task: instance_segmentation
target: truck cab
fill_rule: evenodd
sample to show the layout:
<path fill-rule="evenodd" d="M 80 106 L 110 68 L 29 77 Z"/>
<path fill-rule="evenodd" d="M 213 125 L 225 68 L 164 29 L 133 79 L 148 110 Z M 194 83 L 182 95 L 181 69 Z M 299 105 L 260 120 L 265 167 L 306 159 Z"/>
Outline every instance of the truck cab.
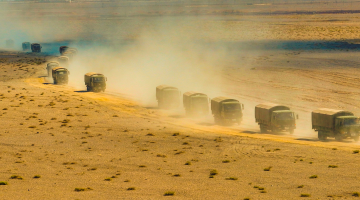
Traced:
<path fill-rule="evenodd" d="M 243 114 L 242 111 L 244 109 L 244 105 L 242 104 L 237 100 L 224 97 L 216 97 L 211 100 L 211 107 L 212 113 L 214 116 L 215 123 L 224 125 L 236 123 L 240 124 L 242 119 Z"/>
<path fill-rule="evenodd" d="M 293 111 L 287 110 L 278 110 L 272 112 L 271 120 L 271 124 L 279 129 L 283 129 L 286 127 L 290 127 L 295 124 L 295 114 Z"/>
<path fill-rule="evenodd" d="M 41 47 L 41 45 L 37 43 L 33 43 L 32 45 L 31 43 L 31 48 L 32 52 L 41 52 L 42 45 Z"/>
<path fill-rule="evenodd" d="M 54 82 L 54 84 L 67 84 L 68 82 L 68 75 L 70 75 L 70 73 L 66 68 L 60 67 L 56 67 L 52 69 L 52 75 Z"/>
<path fill-rule="evenodd" d="M 178 88 L 165 85 L 161 85 L 156 88 L 156 97 L 158 102 L 158 106 L 161 108 L 169 109 L 178 107 L 180 103 L 180 92 Z"/>
<path fill-rule="evenodd" d="M 85 84 L 87 87 L 87 91 L 92 91 L 96 92 L 105 91 L 106 87 L 106 83 L 107 79 L 103 74 L 92 72 L 85 74 Z"/>
<path fill-rule="evenodd" d="M 358 117 L 354 116 L 340 116 L 335 118 L 335 128 L 337 132 L 341 134 L 343 138 L 348 137 L 355 137 L 360 129 L 360 120 Z"/>
<path fill-rule="evenodd" d="M 186 113 L 186 115 L 191 116 L 203 116 L 209 114 L 209 99 L 207 95 L 202 93 L 192 92 L 187 92 L 183 94 L 183 102 Z"/>

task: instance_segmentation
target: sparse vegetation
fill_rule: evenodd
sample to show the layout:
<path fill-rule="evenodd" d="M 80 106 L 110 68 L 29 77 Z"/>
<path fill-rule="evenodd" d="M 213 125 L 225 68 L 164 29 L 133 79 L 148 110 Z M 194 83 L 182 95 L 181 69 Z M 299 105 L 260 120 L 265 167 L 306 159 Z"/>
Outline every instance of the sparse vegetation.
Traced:
<path fill-rule="evenodd" d="M 270 171 L 272 167 L 270 166 L 271 167 L 264 168 L 264 171 Z"/>
<path fill-rule="evenodd" d="M 319 177 L 317 175 L 313 175 L 308 178 L 312 179 L 317 178 Z"/>
<path fill-rule="evenodd" d="M 212 178 L 219 173 L 218 172 L 215 168 L 214 170 L 211 170 L 210 173 L 210 178 Z"/>
<path fill-rule="evenodd" d="M 353 191 L 352 196 L 357 197 L 359 197 L 360 195 L 360 193 L 358 192 L 354 192 Z"/>
<path fill-rule="evenodd" d="M 36 126 L 30 126 L 27 128 L 36 128 Z"/>
<path fill-rule="evenodd" d="M 111 181 L 113 179 L 109 178 L 105 178 L 104 180 L 107 181 Z"/>
<path fill-rule="evenodd" d="M 296 188 L 303 188 L 304 186 L 305 185 L 300 185 Z"/>
<path fill-rule="evenodd" d="M 138 167 L 143 168 L 147 167 L 145 166 L 147 165 L 141 165 Z"/>
<path fill-rule="evenodd" d="M 0 181 L 0 185 L 8 185 L 8 183 L 3 181 Z"/>
<path fill-rule="evenodd" d="M 332 150 L 337 150 L 337 148 L 332 148 Z"/>
<path fill-rule="evenodd" d="M 301 194 L 300 197 L 310 197 L 312 195 L 308 194 Z"/>
<path fill-rule="evenodd" d="M 41 178 L 41 176 L 40 175 L 36 175 L 32 178 Z"/>
<path fill-rule="evenodd" d="M 75 190 L 73 191 L 79 192 L 84 191 L 93 190 L 93 189 L 89 187 L 87 188 L 75 188 Z"/>
<path fill-rule="evenodd" d="M 186 165 L 190 165 L 193 164 L 189 161 L 188 161 L 184 164 Z"/>
<path fill-rule="evenodd" d="M 17 179 L 22 180 L 24 179 L 20 176 L 16 175 L 13 175 L 9 178 L 12 179 Z"/>
<path fill-rule="evenodd" d="M 224 179 L 228 180 L 238 180 L 238 178 L 236 177 L 229 177 Z"/>
<path fill-rule="evenodd" d="M 230 163 L 230 160 L 223 160 L 222 163 Z"/>
<path fill-rule="evenodd" d="M 329 165 L 328 168 L 338 168 L 338 166 L 336 165 Z"/>
<path fill-rule="evenodd" d="M 117 115 L 113 115 L 113 117 L 120 117 Z"/>
<path fill-rule="evenodd" d="M 353 153 L 356 154 L 360 152 L 359 150 L 354 150 Z"/>
<path fill-rule="evenodd" d="M 152 133 L 149 133 L 145 136 L 156 136 Z"/>
<path fill-rule="evenodd" d="M 137 188 L 133 187 L 129 187 L 129 188 L 126 189 L 128 190 L 135 190 Z"/>
<path fill-rule="evenodd" d="M 173 136 L 177 136 L 181 133 L 173 133 L 172 137 Z"/>
<path fill-rule="evenodd" d="M 171 196 L 175 195 L 175 192 L 173 191 L 168 191 L 164 193 L 164 196 Z"/>

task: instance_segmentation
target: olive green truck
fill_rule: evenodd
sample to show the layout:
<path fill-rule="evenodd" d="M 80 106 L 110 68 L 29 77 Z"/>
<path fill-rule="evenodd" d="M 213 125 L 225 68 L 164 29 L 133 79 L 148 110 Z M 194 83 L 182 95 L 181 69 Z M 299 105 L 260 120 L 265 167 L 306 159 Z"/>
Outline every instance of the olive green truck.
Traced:
<path fill-rule="evenodd" d="M 181 94 L 178 88 L 166 85 L 160 85 L 156 87 L 156 98 L 158 102 L 158 107 L 160 108 L 167 109 L 171 109 L 179 107 L 180 103 L 180 96 Z"/>
<path fill-rule="evenodd" d="M 207 95 L 202 93 L 194 92 L 187 92 L 183 94 L 183 103 L 185 110 L 187 116 L 204 116 L 209 114 L 209 99 Z"/>
<path fill-rule="evenodd" d="M 52 77 L 55 85 L 56 84 L 68 84 L 68 76 L 70 73 L 66 68 L 60 67 L 56 67 L 52 68 Z"/>
<path fill-rule="evenodd" d="M 87 91 L 99 92 L 102 91 L 104 92 L 106 88 L 106 83 L 107 79 L 103 74 L 94 72 L 88 72 L 90 73 L 86 73 L 84 77 L 85 84 L 87 88 Z"/>
<path fill-rule="evenodd" d="M 255 119 L 257 123 L 258 123 L 260 127 L 260 131 L 263 133 L 268 131 L 269 129 L 273 132 L 285 131 L 289 131 L 290 134 L 293 134 L 294 130 L 296 127 L 295 118 L 295 114 L 294 112 L 290 110 L 290 108 L 286 106 L 269 103 L 263 103 L 265 104 L 260 104 L 255 107 Z"/>
<path fill-rule="evenodd" d="M 216 124 L 223 125 L 227 125 L 236 123 L 239 124 L 241 123 L 243 115 L 242 110 L 244 109 L 244 105 L 239 102 L 238 100 L 220 96 L 215 98 L 211 99 L 211 110 L 214 117 L 214 120 Z"/>
<path fill-rule="evenodd" d="M 340 110 L 329 109 L 325 108 L 321 108 L 312 112 L 312 129 L 318 132 L 318 138 L 321 140 L 325 140 L 329 137 L 335 137 L 336 140 L 340 141 L 346 138 L 352 138 L 356 141 L 360 140 L 359 139 L 359 118 L 355 116 L 352 112 Z"/>

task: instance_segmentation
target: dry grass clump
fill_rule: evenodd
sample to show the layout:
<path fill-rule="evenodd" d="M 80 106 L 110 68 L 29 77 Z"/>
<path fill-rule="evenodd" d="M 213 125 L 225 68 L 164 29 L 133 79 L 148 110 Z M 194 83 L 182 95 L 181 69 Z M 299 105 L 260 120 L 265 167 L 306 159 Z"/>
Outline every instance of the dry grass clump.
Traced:
<path fill-rule="evenodd" d="M 93 190 L 93 189 L 89 187 L 87 188 L 75 188 L 75 190 L 73 191 L 79 192 L 84 191 Z"/>
<path fill-rule="evenodd" d="M 354 150 L 353 153 L 356 154 L 360 152 L 359 150 Z"/>
<path fill-rule="evenodd" d="M 172 137 L 173 136 L 177 136 L 181 134 L 179 133 L 173 133 Z"/>
<path fill-rule="evenodd" d="M 264 168 L 264 171 L 270 171 L 272 167 L 270 166 L 271 167 Z"/>
<path fill-rule="evenodd" d="M 189 161 L 188 161 L 184 164 L 186 165 L 190 165 L 193 164 Z"/>
<path fill-rule="evenodd" d="M 230 160 L 223 160 L 222 163 L 230 163 Z"/>
<path fill-rule="evenodd" d="M 224 179 L 228 180 L 238 180 L 238 178 L 236 177 L 229 177 Z"/>
<path fill-rule="evenodd" d="M 137 188 L 133 187 L 129 187 L 129 188 L 126 189 L 128 190 L 135 190 Z"/>
<path fill-rule="evenodd" d="M 358 192 L 354 192 L 353 191 L 352 196 L 357 197 L 359 197 L 360 195 L 360 193 Z"/>
<path fill-rule="evenodd" d="M 173 191 L 168 191 L 164 193 L 164 196 L 174 196 L 175 194 L 175 192 Z"/>
<path fill-rule="evenodd" d="M 317 175 L 313 175 L 308 178 L 312 179 L 317 178 L 319 177 Z"/>
<path fill-rule="evenodd" d="M 4 181 L 0 181 L 0 185 L 8 185 L 8 183 Z"/>
<path fill-rule="evenodd" d="M 329 165 L 328 168 L 338 168 L 338 166 L 336 165 Z"/>
<path fill-rule="evenodd" d="M 41 176 L 40 175 L 36 175 L 32 178 L 41 178 Z"/>
<path fill-rule="evenodd" d="M 20 176 L 16 175 L 13 175 L 9 178 L 12 179 L 17 179 L 22 180 L 24 179 Z"/>
<path fill-rule="evenodd" d="M 308 194 L 301 194 L 300 197 L 310 197 L 312 195 Z"/>

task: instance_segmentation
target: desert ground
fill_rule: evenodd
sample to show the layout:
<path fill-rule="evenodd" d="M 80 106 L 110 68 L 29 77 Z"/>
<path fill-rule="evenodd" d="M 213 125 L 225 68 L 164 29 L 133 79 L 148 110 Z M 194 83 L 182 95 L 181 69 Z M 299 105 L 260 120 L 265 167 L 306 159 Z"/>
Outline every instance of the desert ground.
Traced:
<path fill-rule="evenodd" d="M 311 129 L 311 111 L 318 108 L 348 109 L 360 117 L 359 66 L 360 3 L 355 1 L 331 2 L 274 1 L 270 2 L 241 2 L 230 4 L 210 4 L 155 2 L 130 2 L 126 4 L 102 3 L 0 3 L 1 40 L 14 39 L 15 48 L 6 48 L 5 43 L 0 45 L 0 191 L 0 199 L 304 199 L 360 199 L 360 148 L 359 143 L 349 139 L 339 142 L 330 137 L 327 141 L 319 141 L 316 132 Z M 174 85 L 184 92 L 193 90 L 206 93 L 211 98 L 222 95 L 235 98 L 245 105 L 244 117 L 241 125 L 227 126 L 214 125 L 212 115 L 202 118 L 186 118 L 182 107 L 175 110 L 158 110 L 155 95 L 155 87 L 161 84 Z M 254 106 L 266 102 L 289 105 L 299 116 L 295 133 L 261 133 L 254 119 Z M 54 85 L 46 70 L 46 64 L 59 56 L 58 48 L 63 44 L 79 48 L 79 52 L 68 68 L 71 73 L 69 85 Z M 101 93 L 87 92 L 82 78 L 89 70 L 104 73 L 108 79 L 106 92 Z M 25 40 L 43 43 L 43 53 L 22 52 L 20 46 Z"/>

